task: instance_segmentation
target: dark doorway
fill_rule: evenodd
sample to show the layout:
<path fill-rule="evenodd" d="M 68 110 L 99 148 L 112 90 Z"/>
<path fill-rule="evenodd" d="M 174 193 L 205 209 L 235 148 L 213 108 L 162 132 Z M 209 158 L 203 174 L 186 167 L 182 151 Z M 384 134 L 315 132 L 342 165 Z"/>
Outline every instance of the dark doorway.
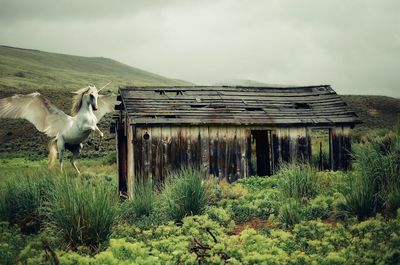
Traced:
<path fill-rule="evenodd" d="M 314 167 L 322 171 L 331 169 L 331 165 L 330 160 L 331 162 L 330 154 L 331 156 L 330 146 L 329 141 L 330 143 L 329 129 L 320 128 L 318 129 L 312 129 L 311 131 L 312 153 L 311 162 Z"/>
<path fill-rule="evenodd" d="M 253 171 L 256 175 L 261 176 L 268 176 L 272 175 L 271 166 L 272 165 L 271 160 L 271 131 L 265 130 L 252 130 L 251 134 L 252 134 L 252 159 L 255 163 Z"/>

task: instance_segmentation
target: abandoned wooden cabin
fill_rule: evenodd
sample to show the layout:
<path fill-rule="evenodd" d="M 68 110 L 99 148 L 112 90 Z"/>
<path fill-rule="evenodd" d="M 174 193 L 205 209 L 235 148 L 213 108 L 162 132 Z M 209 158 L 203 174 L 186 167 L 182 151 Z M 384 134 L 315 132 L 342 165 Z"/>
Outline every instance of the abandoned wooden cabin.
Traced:
<path fill-rule="evenodd" d="M 228 86 L 136 87 L 120 88 L 118 98 L 122 104 L 115 106 L 119 111 L 114 128 L 116 133 L 119 176 L 119 191 L 130 193 L 133 181 L 137 179 L 150 178 L 156 183 L 164 180 L 168 172 L 178 169 L 183 166 L 192 166 L 200 169 L 206 174 L 233 181 L 253 175 L 272 175 L 283 162 L 310 161 L 312 152 L 311 143 L 311 129 L 324 128 L 329 132 L 329 151 L 331 170 L 345 170 L 350 166 L 349 153 L 351 148 L 350 131 L 360 121 L 355 113 L 349 110 L 343 101 L 329 85 L 320 86 L 285 87 L 232 87 Z"/>

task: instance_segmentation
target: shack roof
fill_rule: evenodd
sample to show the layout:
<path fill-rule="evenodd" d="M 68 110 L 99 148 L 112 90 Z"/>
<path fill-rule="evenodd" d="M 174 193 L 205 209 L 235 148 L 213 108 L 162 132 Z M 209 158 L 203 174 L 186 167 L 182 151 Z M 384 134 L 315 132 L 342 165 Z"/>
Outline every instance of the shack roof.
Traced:
<path fill-rule="evenodd" d="M 348 109 L 346 104 L 329 85 L 321 85 L 317 86 L 281 87 L 254 87 L 232 86 L 168 86 L 146 87 L 125 87 L 119 89 L 122 107 L 126 110 L 133 124 L 153 125 L 160 124 L 173 124 L 177 125 L 184 124 L 224 124 L 270 126 L 293 126 L 304 125 L 327 126 L 361 123 L 356 114 Z"/>

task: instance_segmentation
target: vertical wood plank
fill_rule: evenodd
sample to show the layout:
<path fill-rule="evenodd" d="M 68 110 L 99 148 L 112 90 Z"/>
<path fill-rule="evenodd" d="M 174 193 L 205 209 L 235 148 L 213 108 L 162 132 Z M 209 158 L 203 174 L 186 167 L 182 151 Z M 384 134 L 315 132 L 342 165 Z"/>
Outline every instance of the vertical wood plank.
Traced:
<path fill-rule="evenodd" d="M 281 128 L 279 129 L 280 133 L 279 139 L 281 151 L 281 161 L 285 163 L 289 163 L 291 159 L 290 154 L 290 148 L 289 129 L 287 128 Z"/>
<path fill-rule="evenodd" d="M 215 177 L 219 178 L 219 171 L 220 173 L 218 161 L 219 159 L 219 152 L 218 154 L 219 148 L 219 132 L 218 128 L 213 126 L 209 128 L 210 146 L 209 151 L 210 149 L 210 174 L 211 174 Z"/>
<path fill-rule="evenodd" d="M 330 129 L 330 137 L 331 159 L 331 165 L 333 170 L 348 170 L 351 166 L 351 137 L 350 133 L 351 131 L 350 127 L 344 126 L 340 126 Z"/>
<path fill-rule="evenodd" d="M 133 135 L 133 131 L 134 129 L 132 125 L 131 127 L 131 122 L 129 118 L 127 116 L 127 123 L 126 121 L 127 126 L 126 130 L 127 134 L 126 139 L 127 137 L 127 144 L 126 142 L 127 148 L 127 174 L 126 179 L 127 191 L 127 195 L 130 196 L 132 195 L 133 186 L 134 172 L 134 167 L 135 163 L 134 158 L 134 152 Z"/>
<path fill-rule="evenodd" d="M 120 119 L 117 124 L 117 145 L 118 155 L 117 153 L 118 161 L 117 159 L 118 165 L 118 189 L 120 194 L 124 195 L 128 195 L 127 182 L 127 164 L 126 147 L 127 143 L 126 140 L 127 140 L 124 132 L 125 130 L 123 121 Z"/>
<path fill-rule="evenodd" d="M 210 174 L 210 143 L 209 132 L 209 128 L 204 126 L 200 128 L 200 130 L 199 134 L 200 138 L 201 166 L 200 168 L 204 175 L 208 177 Z"/>
<path fill-rule="evenodd" d="M 272 131 L 272 147 L 273 161 L 273 165 L 272 167 L 273 173 L 277 172 L 279 168 L 281 161 L 282 161 L 281 150 L 279 135 L 279 129 Z"/>
<path fill-rule="evenodd" d="M 134 154 L 135 160 L 134 177 L 133 181 L 135 182 L 139 180 L 143 174 L 143 147 L 142 128 L 138 127 L 135 128 L 133 139 L 134 141 Z"/>

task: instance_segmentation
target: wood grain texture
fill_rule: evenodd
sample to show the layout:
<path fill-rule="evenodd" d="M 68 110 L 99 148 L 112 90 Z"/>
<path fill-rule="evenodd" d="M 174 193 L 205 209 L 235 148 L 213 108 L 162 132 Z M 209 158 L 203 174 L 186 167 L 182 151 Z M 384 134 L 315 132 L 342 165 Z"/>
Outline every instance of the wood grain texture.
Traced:
<path fill-rule="evenodd" d="M 330 86 L 324 85 L 320 86 L 294 87 L 231 87 L 227 86 L 217 87 L 192 86 L 182 87 L 134 87 L 120 88 L 119 92 L 124 106 L 135 124 L 155 124 L 198 125 L 205 124 L 226 125 L 230 124 L 241 125 L 271 125 L 275 126 L 286 125 L 300 126 L 305 125 L 322 125 L 355 124 L 360 122 L 355 113 L 347 108 L 347 106 Z"/>

